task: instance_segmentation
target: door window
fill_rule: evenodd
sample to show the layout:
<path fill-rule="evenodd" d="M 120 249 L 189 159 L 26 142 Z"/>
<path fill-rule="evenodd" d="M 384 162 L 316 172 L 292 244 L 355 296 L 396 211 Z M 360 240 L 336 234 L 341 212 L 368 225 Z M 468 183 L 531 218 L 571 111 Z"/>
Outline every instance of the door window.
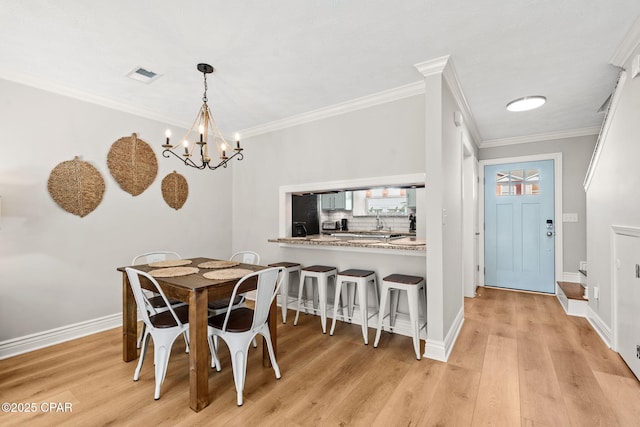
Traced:
<path fill-rule="evenodd" d="M 526 169 L 524 170 L 520 170 L 498 171 L 496 174 L 496 196 L 538 195 L 540 194 L 539 179 L 540 172 L 539 169 Z"/>

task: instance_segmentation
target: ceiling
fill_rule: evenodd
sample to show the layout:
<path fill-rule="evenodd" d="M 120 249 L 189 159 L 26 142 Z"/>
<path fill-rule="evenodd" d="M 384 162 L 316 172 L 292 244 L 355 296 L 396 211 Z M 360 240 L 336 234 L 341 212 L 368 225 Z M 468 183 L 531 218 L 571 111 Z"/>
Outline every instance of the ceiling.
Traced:
<path fill-rule="evenodd" d="M 75 96 L 174 124 L 190 125 L 201 103 L 203 89 L 202 74 L 195 69 L 198 62 L 208 62 L 217 69 L 208 79 L 210 106 L 223 133 L 229 134 L 421 81 L 414 64 L 450 55 L 481 140 L 485 142 L 556 132 L 585 132 L 599 127 L 604 117 L 597 111 L 613 89 L 619 71 L 608 62 L 640 14 L 640 0 L 439 0 L 234 0 L 135 0 L 84 1 L 72 0 L 3 0 L 0 4 L 0 77 Z M 505 106 L 510 100 L 529 95 L 545 95 L 549 100 L 541 109 L 520 113 L 507 112 Z M 125 76 L 138 66 L 162 75 L 148 85 Z"/>

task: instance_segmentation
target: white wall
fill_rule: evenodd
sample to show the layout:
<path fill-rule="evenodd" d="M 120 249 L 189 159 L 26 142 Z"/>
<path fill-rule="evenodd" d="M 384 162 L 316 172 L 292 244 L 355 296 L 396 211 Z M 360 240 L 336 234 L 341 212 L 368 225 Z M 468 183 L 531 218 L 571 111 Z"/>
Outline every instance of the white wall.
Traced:
<path fill-rule="evenodd" d="M 453 121 L 454 111 L 460 110 L 453 97 L 449 87 L 445 84 L 443 92 L 442 117 L 442 133 L 444 181 L 443 190 L 444 207 L 446 214 L 443 227 L 444 277 L 444 289 L 443 323 L 445 333 L 449 331 L 454 323 L 456 317 L 463 308 L 463 245 L 462 232 L 463 228 L 462 215 L 462 179 L 463 175 L 462 168 L 463 157 L 462 138 L 463 129 L 455 126 Z"/>
<path fill-rule="evenodd" d="M 298 260 L 302 253 L 307 254 L 306 263 L 332 262 L 328 252 L 306 249 L 284 249 L 266 240 L 278 237 L 278 191 L 280 186 L 416 173 L 424 173 L 424 108 L 422 95 L 408 98 L 256 136 L 245 141 L 246 153 L 244 168 L 234 168 L 233 191 L 233 250 L 252 249 L 261 254 L 263 263 L 287 260 Z M 363 268 L 369 261 L 363 260 Z"/>
<path fill-rule="evenodd" d="M 446 79 L 441 72 L 425 75 L 426 179 L 425 188 L 427 204 L 426 211 L 427 228 L 426 233 L 428 255 L 427 260 L 427 280 L 429 332 L 424 356 L 446 361 L 462 321 L 463 306 L 462 259 L 462 137 L 464 127 L 457 128 L 453 122 L 454 112 L 461 110 L 454 97 L 450 85 L 450 79 Z M 451 64 L 447 63 L 443 71 L 450 76 L 455 75 Z M 438 250 L 431 251 L 432 246 Z"/>
<path fill-rule="evenodd" d="M 482 148 L 479 151 L 480 160 L 494 159 L 561 152 L 563 153 L 562 160 L 562 205 L 565 213 L 578 213 L 578 222 L 569 222 L 563 223 L 563 257 L 564 271 L 577 273 L 580 261 L 586 261 L 586 240 L 587 228 L 586 195 L 583 187 L 583 183 L 596 140 L 598 135 L 584 136 L 496 147 Z"/>
<path fill-rule="evenodd" d="M 175 250 L 185 257 L 209 255 L 224 258 L 231 254 L 231 185 L 233 169 L 251 167 L 240 162 L 225 170 L 211 171 L 190 170 L 176 160 L 162 158 L 160 145 L 164 140 L 164 124 L 0 79 L 0 128 L 2 132 L 0 164 L 0 195 L 2 199 L 2 216 L 0 220 L 0 341 L 35 333 L 121 312 L 121 275 L 115 267 L 128 265 L 136 254 L 152 250 Z M 60 162 L 73 159 L 77 155 L 93 164 L 104 176 L 106 189 L 102 202 L 95 211 L 82 218 L 63 211 L 49 196 L 46 183 L 51 170 Z M 106 157 L 112 142 L 134 132 L 152 146 L 158 159 L 159 171 L 154 183 L 141 195 L 134 197 L 120 189 L 108 171 Z M 174 169 L 183 174 L 189 183 L 189 197 L 182 209 L 177 211 L 169 207 L 161 197 L 160 181 Z"/>
<path fill-rule="evenodd" d="M 612 268 L 611 225 L 640 227 L 640 199 L 638 190 L 640 186 L 640 145 L 639 141 L 640 131 L 640 76 L 633 79 L 629 76 L 620 92 L 619 102 L 613 116 L 607 137 L 602 143 L 602 148 L 597 166 L 586 195 L 587 219 L 587 251 L 589 298 L 589 307 L 608 328 L 612 328 Z M 593 286 L 600 286 L 600 297 L 597 301 L 593 296 Z M 630 64 L 627 64 L 626 70 L 631 70 Z"/>

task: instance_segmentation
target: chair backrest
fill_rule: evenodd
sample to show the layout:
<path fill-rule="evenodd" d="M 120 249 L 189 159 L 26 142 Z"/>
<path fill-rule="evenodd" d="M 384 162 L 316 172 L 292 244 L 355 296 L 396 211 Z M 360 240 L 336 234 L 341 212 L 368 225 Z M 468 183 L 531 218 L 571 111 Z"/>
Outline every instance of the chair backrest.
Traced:
<path fill-rule="evenodd" d="M 153 291 L 161 296 L 165 304 L 175 320 L 178 326 L 182 326 L 182 324 L 158 283 L 150 274 L 130 267 L 126 267 L 125 270 L 138 307 L 144 322 L 149 327 L 153 327 L 149 317 L 149 313 L 156 313 L 153 307 L 150 303 L 147 296 L 142 290 L 140 278 L 141 276 L 149 280 L 155 289 Z"/>
<path fill-rule="evenodd" d="M 243 277 L 235 286 L 230 300 L 231 302 L 227 310 L 222 330 L 225 331 L 229 317 L 232 311 L 233 302 L 240 287 L 244 282 L 257 276 L 257 286 L 254 313 L 251 330 L 267 322 L 271 304 L 276 296 L 285 276 L 283 267 L 273 267 L 249 274 Z"/>
<path fill-rule="evenodd" d="M 235 253 L 231 256 L 230 260 L 234 261 L 238 261 L 245 264 L 260 264 L 260 257 L 258 253 L 251 251 L 240 251 Z"/>
<path fill-rule="evenodd" d="M 147 264 L 152 262 L 161 261 L 172 259 L 181 259 L 181 257 L 178 253 L 171 251 L 154 251 L 141 254 L 135 257 L 130 265 Z"/>

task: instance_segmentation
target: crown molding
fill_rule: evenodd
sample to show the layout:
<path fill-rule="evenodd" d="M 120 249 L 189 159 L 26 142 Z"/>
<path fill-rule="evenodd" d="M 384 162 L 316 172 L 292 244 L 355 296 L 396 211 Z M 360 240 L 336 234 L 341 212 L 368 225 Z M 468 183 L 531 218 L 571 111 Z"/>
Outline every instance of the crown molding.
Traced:
<path fill-rule="evenodd" d="M 487 148 L 528 143 L 576 137 L 595 135 L 599 133 L 601 127 L 591 127 L 543 133 L 531 135 L 485 140 L 478 146 L 481 148 Z"/>
<path fill-rule="evenodd" d="M 448 65 L 444 70 L 444 78 L 452 93 L 462 113 L 464 122 L 468 131 L 473 139 L 476 146 L 482 139 L 481 135 L 477 127 L 473 114 L 462 89 L 459 79 L 454 67 L 452 60 L 448 60 Z"/>
<path fill-rule="evenodd" d="M 632 55 L 640 45 L 640 17 L 638 17 L 633 24 L 613 54 L 609 61 L 610 64 L 623 68 Z"/>
<path fill-rule="evenodd" d="M 627 79 L 627 73 L 623 70 L 620 74 L 617 85 L 613 93 L 604 121 L 600 130 L 592 156 L 583 184 L 585 191 L 588 191 L 599 162 L 599 160 L 611 126 L 613 118 L 617 109 L 620 98 Z"/>
<path fill-rule="evenodd" d="M 355 111 L 424 93 L 424 81 L 419 81 L 413 83 L 380 92 L 341 103 L 296 115 L 283 119 L 244 129 L 239 131 L 243 139 L 259 135 L 322 119 Z"/>
<path fill-rule="evenodd" d="M 414 67 L 425 77 L 437 74 L 441 74 L 450 90 L 457 104 L 461 111 L 465 125 L 475 145 L 479 147 L 479 141 L 483 141 L 476 124 L 475 120 L 463 91 L 451 57 L 450 55 L 446 55 L 432 60 L 414 64 Z"/>
<path fill-rule="evenodd" d="M 425 77 L 436 74 L 443 73 L 445 69 L 450 62 L 450 55 L 446 55 L 441 57 L 426 61 L 414 64 L 414 67 Z"/>
<path fill-rule="evenodd" d="M 132 106 L 128 104 L 94 94 L 89 92 L 79 90 L 52 82 L 48 82 L 26 73 L 16 73 L 4 70 L 0 70 L 0 78 L 9 81 L 53 93 L 86 102 L 111 109 L 167 124 L 185 129 L 190 129 L 191 123 L 177 121 L 173 118 L 166 117 L 146 109 L 138 108 Z"/>

